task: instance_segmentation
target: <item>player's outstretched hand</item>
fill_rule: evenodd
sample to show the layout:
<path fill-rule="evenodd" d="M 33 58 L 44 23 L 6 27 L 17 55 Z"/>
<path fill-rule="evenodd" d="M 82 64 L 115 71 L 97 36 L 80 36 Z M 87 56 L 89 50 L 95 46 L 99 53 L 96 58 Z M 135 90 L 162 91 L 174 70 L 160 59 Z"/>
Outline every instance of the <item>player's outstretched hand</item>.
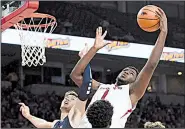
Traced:
<path fill-rule="evenodd" d="M 87 43 L 85 43 L 85 47 L 80 51 L 78 55 L 80 56 L 81 59 L 86 53 L 87 53 L 89 49 Z"/>
<path fill-rule="evenodd" d="M 30 115 L 30 110 L 28 106 L 27 106 L 23 103 L 19 103 L 20 106 L 21 104 L 20 111 L 21 113 L 22 111 L 22 115 L 26 118 L 28 118 Z"/>
<path fill-rule="evenodd" d="M 104 39 L 107 33 L 107 32 L 106 30 L 102 36 L 102 27 L 98 27 L 96 30 L 96 36 L 95 40 L 94 47 L 95 48 L 98 50 L 109 44 L 109 43 L 104 42 Z"/>
<path fill-rule="evenodd" d="M 167 22 L 167 18 L 165 12 L 160 8 L 159 7 L 157 12 L 156 10 L 156 12 L 160 18 L 160 30 L 164 32 L 167 32 L 168 30 Z"/>

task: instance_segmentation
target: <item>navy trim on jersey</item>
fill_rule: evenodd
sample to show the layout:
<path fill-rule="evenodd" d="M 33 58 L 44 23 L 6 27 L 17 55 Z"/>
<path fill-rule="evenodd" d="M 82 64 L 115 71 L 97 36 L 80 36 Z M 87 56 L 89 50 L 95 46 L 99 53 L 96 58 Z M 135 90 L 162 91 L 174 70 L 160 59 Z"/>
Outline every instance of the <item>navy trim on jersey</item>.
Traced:
<path fill-rule="evenodd" d="M 79 90 L 78 98 L 82 101 L 83 101 L 87 100 L 91 90 L 92 86 L 92 76 L 91 71 L 90 64 L 88 64 L 85 69 L 84 72 L 83 77 L 83 81 L 81 86 Z"/>
<path fill-rule="evenodd" d="M 69 118 L 70 117 L 66 116 L 63 121 L 60 120 L 56 122 L 53 128 L 73 128 L 70 123 Z"/>

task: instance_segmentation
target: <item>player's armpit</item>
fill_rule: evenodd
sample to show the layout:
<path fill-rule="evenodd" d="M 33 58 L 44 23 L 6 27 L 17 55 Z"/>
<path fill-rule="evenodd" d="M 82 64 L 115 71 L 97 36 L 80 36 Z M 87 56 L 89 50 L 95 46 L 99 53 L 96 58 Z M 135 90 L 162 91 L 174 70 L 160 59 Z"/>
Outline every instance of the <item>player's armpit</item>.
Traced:
<path fill-rule="evenodd" d="M 79 88 L 82 84 L 83 80 L 83 76 L 82 75 L 80 76 L 76 76 L 71 74 L 70 77 L 75 83 Z M 93 90 L 97 90 L 99 87 L 101 83 L 93 79 L 92 82 L 92 88 Z"/>
<path fill-rule="evenodd" d="M 92 82 L 92 88 L 93 90 L 97 90 L 101 84 L 101 83 L 93 79 Z"/>

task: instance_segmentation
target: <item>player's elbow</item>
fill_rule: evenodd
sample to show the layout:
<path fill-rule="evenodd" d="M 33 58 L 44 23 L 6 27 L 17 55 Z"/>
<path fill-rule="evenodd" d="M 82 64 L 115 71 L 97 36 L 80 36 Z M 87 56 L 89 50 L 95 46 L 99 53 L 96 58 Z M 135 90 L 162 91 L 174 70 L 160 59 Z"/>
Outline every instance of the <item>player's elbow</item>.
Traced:
<path fill-rule="evenodd" d="M 73 72 L 70 74 L 70 78 L 75 82 L 78 80 L 78 76 L 74 73 Z"/>
<path fill-rule="evenodd" d="M 74 72 L 70 73 L 70 78 L 73 80 L 75 78 L 75 74 L 73 73 Z"/>
<path fill-rule="evenodd" d="M 82 76 L 79 76 L 73 73 L 71 73 L 70 76 L 70 78 L 74 81 L 76 85 L 80 87 L 82 83 L 82 78 L 83 80 Z"/>

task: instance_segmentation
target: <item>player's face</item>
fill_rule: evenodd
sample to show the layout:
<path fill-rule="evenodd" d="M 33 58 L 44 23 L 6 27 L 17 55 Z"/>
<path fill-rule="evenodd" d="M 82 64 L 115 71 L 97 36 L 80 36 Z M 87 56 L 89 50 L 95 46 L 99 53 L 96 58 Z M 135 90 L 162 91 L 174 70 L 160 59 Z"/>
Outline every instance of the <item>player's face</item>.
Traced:
<path fill-rule="evenodd" d="M 73 95 L 67 95 L 63 98 L 65 99 L 62 101 L 60 109 L 64 108 L 68 110 L 70 110 L 76 103 L 77 97 Z"/>
<path fill-rule="evenodd" d="M 137 73 L 134 69 L 130 68 L 126 67 L 128 68 L 123 69 L 119 75 L 118 76 L 116 80 L 120 83 L 119 84 L 125 85 L 131 83 L 132 83 L 136 80 L 137 74 Z"/>

